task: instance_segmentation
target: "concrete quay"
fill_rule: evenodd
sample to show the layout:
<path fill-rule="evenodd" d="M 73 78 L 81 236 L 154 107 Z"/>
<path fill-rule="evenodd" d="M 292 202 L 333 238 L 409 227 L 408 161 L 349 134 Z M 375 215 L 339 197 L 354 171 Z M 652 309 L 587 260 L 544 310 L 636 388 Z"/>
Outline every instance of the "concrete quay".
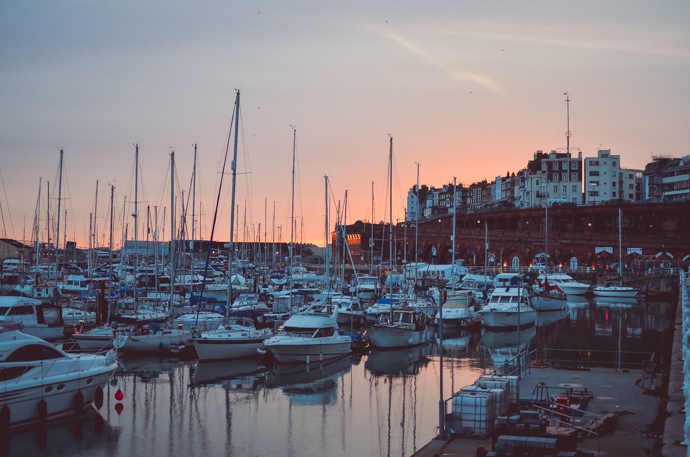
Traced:
<path fill-rule="evenodd" d="M 614 432 L 597 437 L 581 438 L 577 444 L 578 451 L 584 451 L 582 455 L 615 456 L 635 456 L 690 457 L 690 449 L 685 443 L 685 398 L 683 394 L 684 364 L 682 357 L 682 324 L 683 294 L 680 294 L 672 340 L 671 362 L 668 373 L 658 374 L 652 378 L 640 370 L 617 370 L 606 368 L 594 368 L 579 370 L 550 368 L 530 368 L 520 381 L 520 398 L 524 401 L 530 399 L 537 384 L 543 381 L 549 388 L 549 397 L 556 397 L 571 388 L 576 391 L 588 390 L 593 396 L 586 411 L 601 416 L 612 413 L 617 418 Z M 482 447 L 489 452 L 493 449 L 491 436 L 483 439 L 449 435 L 447 440 L 434 439 L 414 454 L 414 457 L 463 456 L 481 455 L 476 450 Z M 573 418 L 573 425 L 586 427 L 589 418 Z M 652 427 L 656 420 L 663 420 L 663 434 L 657 435 L 659 427 Z M 659 418 L 660 403 L 665 403 L 666 418 Z M 668 395 L 664 391 L 664 377 L 668 375 Z M 684 280 L 680 288 L 686 290 Z M 661 392 L 661 396 L 652 394 Z"/>

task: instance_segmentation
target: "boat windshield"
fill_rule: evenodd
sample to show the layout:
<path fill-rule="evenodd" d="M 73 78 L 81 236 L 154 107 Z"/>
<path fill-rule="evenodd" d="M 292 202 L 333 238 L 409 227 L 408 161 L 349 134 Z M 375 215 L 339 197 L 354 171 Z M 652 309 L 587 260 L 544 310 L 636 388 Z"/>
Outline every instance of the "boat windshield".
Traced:
<path fill-rule="evenodd" d="M 55 359 L 64 357 L 64 355 L 54 348 L 38 344 L 29 344 L 19 348 L 10 354 L 4 361 L 7 362 L 28 362 L 33 361 Z"/>
<path fill-rule="evenodd" d="M 316 329 L 312 328 L 288 327 L 285 327 L 283 330 L 287 335 L 299 337 L 310 338 L 314 338 L 331 336 L 335 333 L 333 328 L 320 328 Z"/>

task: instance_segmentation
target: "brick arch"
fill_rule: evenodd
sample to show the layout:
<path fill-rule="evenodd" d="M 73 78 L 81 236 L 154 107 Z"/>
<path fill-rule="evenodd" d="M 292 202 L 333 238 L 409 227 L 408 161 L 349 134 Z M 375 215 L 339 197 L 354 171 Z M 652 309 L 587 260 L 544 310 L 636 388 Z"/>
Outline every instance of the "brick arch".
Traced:
<path fill-rule="evenodd" d="M 449 245 L 442 245 L 438 251 L 437 262 L 439 264 L 450 264 L 452 261 L 452 257 L 451 246 Z"/>
<path fill-rule="evenodd" d="M 511 268 L 513 265 L 513 258 L 518 256 L 519 260 L 519 266 L 523 267 L 529 264 L 526 260 L 524 252 L 520 249 L 516 247 L 512 247 L 505 251 L 503 255 L 503 260 L 506 265 L 506 267 Z"/>
<path fill-rule="evenodd" d="M 557 266 L 561 265 L 565 269 L 571 269 L 571 259 L 574 257 L 577 261 L 577 268 L 591 266 L 591 264 L 588 264 L 586 256 L 582 253 L 579 253 L 572 250 L 567 250 L 560 253 L 558 257 L 554 257 L 555 265 Z"/>

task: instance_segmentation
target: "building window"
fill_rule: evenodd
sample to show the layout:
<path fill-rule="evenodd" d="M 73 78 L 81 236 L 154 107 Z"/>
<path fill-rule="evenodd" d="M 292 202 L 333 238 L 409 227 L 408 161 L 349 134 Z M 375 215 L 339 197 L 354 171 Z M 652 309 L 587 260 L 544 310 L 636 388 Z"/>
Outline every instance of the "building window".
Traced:
<path fill-rule="evenodd" d="M 558 170 L 559 168 L 559 164 L 558 162 L 554 162 L 553 165 L 553 170 Z"/>
<path fill-rule="evenodd" d="M 612 197 L 616 198 L 614 197 L 616 197 L 616 192 L 612 192 Z"/>
<path fill-rule="evenodd" d="M 599 165 L 599 161 L 597 160 L 590 160 L 589 162 L 589 166 L 597 166 Z"/>
<path fill-rule="evenodd" d="M 574 185 L 572 187 L 572 192 L 575 193 L 577 192 L 577 187 L 578 186 Z"/>
<path fill-rule="evenodd" d="M 578 181 L 577 173 L 571 173 L 571 181 Z"/>
<path fill-rule="evenodd" d="M 562 181 L 566 181 L 567 183 L 568 179 L 568 174 L 569 173 L 566 172 L 562 173 Z"/>
<path fill-rule="evenodd" d="M 599 176 L 599 171 L 597 170 L 591 170 L 588 172 L 589 176 Z"/>
<path fill-rule="evenodd" d="M 535 185 L 538 186 L 540 185 L 540 183 L 538 179 L 536 180 L 535 181 Z"/>
<path fill-rule="evenodd" d="M 627 197 L 631 200 L 634 200 L 633 195 L 634 194 L 629 194 L 629 197 Z"/>
<path fill-rule="evenodd" d="M 563 187 L 563 194 L 566 194 L 567 192 L 567 187 L 565 184 Z"/>
<path fill-rule="evenodd" d="M 597 186 L 599 185 L 599 181 L 590 181 L 590 185 L 594 185 Z"/>
<path fill-rule="evenodd" d="M 558 186 L 556 185 L 554 185 L 554 194 L 557 194 L 558 192 Z"/>
<path fill-rule="evenodd" d="M 617 184 L 614 180 L 612 183 L 612 187 L 617 187 Z"/>
<path fill-rule="evenodd" d="M 628 187 L 630 189 L 634 189 L 634 185 L 633 184 L 629 184 Z"/>
<path fill-rule="evenodd" d="M 559 180 L 559 176 L 558 174 L 554 174 L 552 178 L 554 179 L 551 179 L 555 182 L 557 182 Z"/>
<path fill-rule="evenodd" d="M 578 168 L 578 162 L 574 161 L 571 164 L 571 169 L 573 170 L 577 170 Z"/>
<path fill-rule="evenodd" d="M 542 162 L 542 169 L 543 171 L 547 171 L 548 167 L 547 169 L 547 164 L 546 162 Z"/>
<path fill-rule="evenodd" d="M 615 167 L 613 168 L 617 167 L 617 163 L 616 161 L 612 161 L 612 167 Z"/>

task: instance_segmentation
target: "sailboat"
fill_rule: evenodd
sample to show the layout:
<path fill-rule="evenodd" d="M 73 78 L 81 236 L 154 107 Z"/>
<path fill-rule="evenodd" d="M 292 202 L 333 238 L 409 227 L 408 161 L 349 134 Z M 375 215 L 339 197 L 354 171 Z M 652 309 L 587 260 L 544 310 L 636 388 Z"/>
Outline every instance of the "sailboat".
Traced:
<path fill-rule="evenodd" d="M 253 311 L 242 311 L 227 315 L 222 323 L 212 330 L 205 332 L 194 338 L 194 346 L 200 361 L 250 357 L 256 357 L 260 355 L 259 351 L 265 351 L 264 340 L 271 337 L 273 333 L 267 325 L 263 314 Z M 234 148 L 233 159 L 231 163 L 232 176 L 231 228 L 234 224 L 236 173 L 240 99 L 240 92 L 237 90 L 236 99 L 235 117 Z M 230 252 L 228 264 L 228 277 L 232 278 L 234 255 L 233 243 L 234 239 L 232 228 L 230 234 Z M 230 279 L 227 288 L 227 310 L 231 309 L 231 301 L 234 282 Z M 210 237 L 213 238 L 213 229 Z M 215 228 L 215 215 L 213 228 Z"/>
<path fill-rule="evenodd" d="M 619 261 L 618 266 L 620 277 L 620 281 L 618 285 L 613 284 L 609 284 L 605 286 L 598 286 L 593 289 L 594 296 L 600 297 L 634 298 L 639 294 L 640 290 L 639 288 L 635 288 L 628 286 L 623 286 L 623 274 L 622 251 L 622 211 L 619 207 L 618 227 L 619 225 Z"/>
<path fill-rule="evenodd" d="M 548 197 L 545 204 L 545 251 L 546 263 L 542 281 L 539 285 L 539 290 L 535 290 L 535 294 L 532 298 L 532 305 L 538 312 L 547 311 L 560 311 L 567 308 L 567 300 L 565 292 L 557 285 L 549 284 L 548 279 L 549 258 L 548 249 Z"/>
<path fill-rule="evenodd" d="M 121 353 L 163 352 L 165 351 L 178 352 L 184 349 L 192 347 L 192 331 L 188 329 L 163 327 L 156 321 L 146 325 L 136 325 L 132 331 L 120 332 L 115 335 L 114 346 Z M 173 306 L 173 295 L 175 275 L 175 265 L 174 242 L 171 242 L 171 269 L 170 308 L 167 314 L 167 319 L 171 317 Z M 171 233 L 174 233 L 174 220 L 175 216 L 174 205 L 174 152 L 171 152 Z M 137 306 L 137 295 L 135 286 L 135 306 Z M 145 314 L 137 313 L 137 318 L 142 318 Z M 136 192 L 135 194 L 135 219 L 136 217 Z M 137 231 L 135 225 L 135 240 Z M 154 309 L 153 313 L 158 313 Z"/>
<path fill-rule="evenodd" d="M 427 327 L 427 317 L 422 313 L 409 309 L 402 309 L 396 310 L 391 305 L 389 313 L 381 314 L 378 322 L 366 330 L 365 336 L 373 347 L 381 349 L 386 349 L 410 347 L 426 343 L 429 339 L 429 333 Z M 393 138 L 390 136 L 389 169 L 390 200 L 389 241 L 390 250 L 389 257 L 389 267 L 392 274 L 393 270 L 393 263 L 394 253 L 393 249 L 392 208 L 393 152 Z M 393 304 L 393 282 L 392 279 L 389 283 L 389 303 Z"/>

